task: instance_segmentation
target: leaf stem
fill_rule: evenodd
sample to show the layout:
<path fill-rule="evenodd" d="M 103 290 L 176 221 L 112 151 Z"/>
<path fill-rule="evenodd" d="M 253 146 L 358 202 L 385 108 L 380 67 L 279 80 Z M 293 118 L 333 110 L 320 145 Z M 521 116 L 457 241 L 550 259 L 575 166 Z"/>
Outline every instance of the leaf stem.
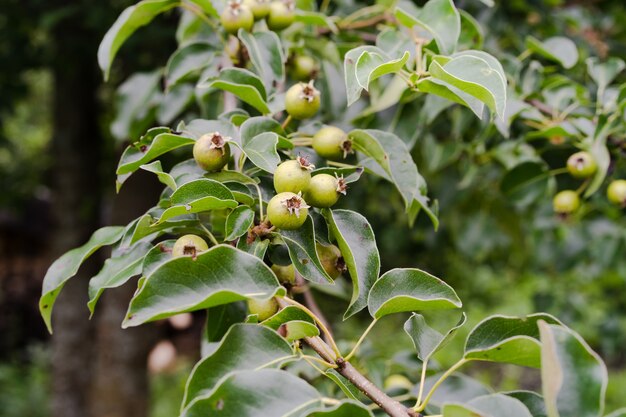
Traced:
<path fill-rule="evenodd" d="M 354 356 L 358 349 L 365 339 L 366 337 L 373 328 L 378 321 L 379 320 L 375 318 L 365 330 L 356 343 L 351 351 L 348 355 L 344 357 L 345 361 L 350 359 Z"/>
<path fill-rule="evenodd" d="M 189 11 L 194 14 L 213 29 L 213 30 L 217 32 L 219 28 L 218 28 L 216 24 L 207 17 L 203 12 L 193 5 L 187 3 L 183 1 L 183 2 L 180 3 L 180 7 Z"/>
<path fill-rule="evenodd" d="M 219 245 L 219 243 L 215 237 L 211 232 L 211 231 L 207 229 L 204 225 L 200 223 L 200 225 L 203 230 L 208 237 L 212 244 L 213 243 L 215 245 Z"/>
<path fill-rule="evenodd" d="M 415 411 L 420 412 L 424 410 L 437 388 L 450 376 L 457 370 L 461 367 L 466 363 L 470 361 L 469 359 L 462 358 L 450 368 L 437 380 L 433 386 L 429 391 L 424 400 L 420 405 L 413 408 Z"/>
<path fill-rule="evenodd" d="M 283 130 L 287 128 L 287 127 L 290 123 L 292 120 L 292 116 L 290 115 L 288 115 L 286 119 L 285 119 L 281 125 L 281 127 Z"/>
<path fill-rule="evenodd" d="M 326 13 L 328 9 L 330 4 L 330 0 L 323 0 L 323 1 L 320 7 L 320 12 L 322 13 Z"/>
<path fill-rule="evenodd" d="M 359 167 L 355 165 L 347 164 L 339 162 L 333 161 L 328 160 L 327 163 L 328 166 L 332 166 L 340 168 L 359 168 Z"/>
<path fill-rule="evenodd" d="M 521 53 L 517 56 L 517 60 L 522 61 L 529 57 L 531 54 L 532 56 L 532 51 L 529 49 L 527 49 Z"/>
<path fill-rule="evenodd" d="M 422 363 L 422 368 L 421 372 L 420 385 L 416 403 L 415 407 L 419 407 L 421 405 L 421 401 L 423 396 L 425 379 L 426 375 L 428 361 L 427 357 Z"/>
<path fill-rule="evenodd" d="M 260 188 L 258 184 L 255 183 L 254 185 L 257 191 L 257 195 L 259 200 L 259 220 L 262 221 L 264 220 L 264 215 L 263 202 L 262 193 Z"/>
<path fill-rule="evenodd" d="M 329 368 L 333 368 L 333 369 L 337 368 L 337 365 L 335 364 L 330 363 L 324 360 L 317 357 L 311 356 L 312 355 L 301 354 L 300 357 L 301 358 L 305 360 L 309 360 L 314 361 L 320 364 Z"/>
<path fill-rule="evenodd" d="M 288 298 L 281 298 L 290 304 L 298 307 L 307 313 L 315 321 L 322 331 L 329 339 L 329 343 L 337 357 L 341 357 L 341 354 L 332 336 L 332 334 L 322 320 L 313 313 L 310 309 L 296 301 L 292 299 Z"/>

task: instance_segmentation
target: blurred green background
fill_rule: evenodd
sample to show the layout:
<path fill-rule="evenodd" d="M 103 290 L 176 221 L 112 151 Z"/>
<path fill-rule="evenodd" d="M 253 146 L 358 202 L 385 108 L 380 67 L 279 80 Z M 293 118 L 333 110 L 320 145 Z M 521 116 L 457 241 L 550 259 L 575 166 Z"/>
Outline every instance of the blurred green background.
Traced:
<path fill-rule="evenodd" d="M 163 65 L 175 49 L 176 13 L 168 13 L 137 33 L 122 50 L 109 84 L 104 84 L 97 68 L 96 51 L 101 37 L 130 0 L 98 1 L 4 0 L 0 9 L 0 373 L 0 413 L 2 417 L 146 415 L 160 417 L 176 415 L 186 375 L 198 356 L 202 315 L 195 315 L 191 323 L 163 322 L 145 330 L 123 334 L 118 324 L 132 290 L 113 291 L 93 320 L 88 322 L 81 283 L 68 290 L 59 320 L 67 325 L 50 339 L 36 310 L 42 278 L 50 261 L 64 251 L 83 242 L 96 225 L 127 222 L 147 208 L 159 189 L 155 180 L 138 175 L 117 198 L 114 193 L 114 167 L 124 144 L 160 118 L 154 106 L 136 110 L 125 107 L 115 89 L 132 75 L 158 86 L 159 77 L 143 72 Z M 623 392 L 626 381 L 626 227 L 623 210 L 608 206 L 601 192 L 591 200 L 583 219 L 561 220 L 552 213 L 550 195 L 522 206 L 513 204 L 498 188 L 506 169 L 488 158 L 459 157 L 454 148 L 459 144 L 476 149 L 495 144 L 460 108 L 433 122 L 430 135 L 417 142 L 413 155 L 429 186 L 429 195 L 438 200 L 441 226 L 437 233 L 423 214 L 414 227 L 408 230 L 399 196 L 388 196 L 388 185 L 364 177 L 343 206 L 362 209 L 374 227 L 384 268 L 415 266 L 429 271 L 450 283 L 464 300 L 470 323 L 466 330 L 489 314 L 528 314 L 539 310 L 553 314 L 580 333 L 605 360 L 610 371 L 607 411 L 624 405 Z M 542 38 L 561 34 L 575 39 L 583 55 L 626 57 L 626 12 L 623 1 L 567 1 L 563 0 L 501 1 L 490 9 L 478 0 L 456 1 L 458 7 L 468 10 L 487 28 L 486 50 L 519 54 L 526 34 Z M 403 322 L 401 318 L 382 321 L 364 348 L 364 357 L 380 364 L 381 374 L 394 368 L 395 355 L 411 342 L 394 337 Z M 520 369 L 477 365 L 465 371 L 502 390 L 532 383 L 532 375 Z M 340 339 L 355 339 L 367 324 L 366 317 L 336 326 Z M 464 335 L 461 331 L 450 348 L 436 358 L 443 364 L 452 364 L 460 353 Z M 320 293 L 317 299 L 330 317 L 340 317 L 343 306 Z M 543 156 L 559 168 L 572 149 L 562 147 Z M 116 414 L 94 404 L 117 400 L 124 390 L 126 397 Z M 506 158 L 506 152 L 521 152 L 503 145 L 493 159 Z M 113 387 L 121 372 L 130 385 Z M 86 279 L 97 265 L 88 265 L 83 273 Z M 145 358 L 150 351 L 150 371 L 146 373 Z M 123 353 L 110 353 L 121 345 Z"/>

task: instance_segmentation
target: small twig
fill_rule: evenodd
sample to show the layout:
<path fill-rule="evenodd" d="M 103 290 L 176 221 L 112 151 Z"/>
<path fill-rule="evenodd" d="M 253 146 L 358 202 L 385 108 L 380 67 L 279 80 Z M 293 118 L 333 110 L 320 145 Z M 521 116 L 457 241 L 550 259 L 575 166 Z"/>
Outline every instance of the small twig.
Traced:
<path fill-rule="evenodd" d="M 536 99 L 533 99 L 528 102 L 542 112 L 547 114 L 551 116 L 551 117 L 554 116 L 555 111 L 553 108 L 546 104 Z"/>

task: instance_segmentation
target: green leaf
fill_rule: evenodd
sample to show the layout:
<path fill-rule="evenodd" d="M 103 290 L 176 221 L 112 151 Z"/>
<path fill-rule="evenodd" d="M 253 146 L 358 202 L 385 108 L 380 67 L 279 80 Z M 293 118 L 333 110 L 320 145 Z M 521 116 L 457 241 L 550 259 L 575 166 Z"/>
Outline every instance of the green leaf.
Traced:
<path fill-rule="evenodd" d="M 333 283 L 333 279 L 326 273 L 316 252 L 316 243 L 314 226 L 311 216 L 308 216 L 303 226 L 295 230 L 280 230 L 276 235 L 281 237 L 287 247 L 290 258 L 297 272 L 307 280 L 318 283 Z"/>
<path fill-rule="evenodd" d="M 161 90 L 161 79 L 162 75 L 160 69 L 155 71 L 143 73 L 136 73 L 127 78 L 117 89 L 115 93 L 115 117 L 110 126 L 110 131 L 114 138 L 120 141 L 124 141 L 139 137 L 145 132 L 147 128 L 154 125 L 155 117 L 155 107 L 161 99 L 162 95 Z M 169 132 L 169 128 L 165 131 Z"/>
<path fill-rule="evenodd" d="M 205 177 L 212 180 L 223 183 L 237 183 L 247 185 L 254 185 L 258 183 L 258 181 L 242 173 L 235 171 L 220 171 L 218 172 L 210 173 L 206 173 Z"/>
<path fill-rule="evenodd" d="M 398 269 L 389 270 L 377 280 L 369 292 L 368 301 L 368 308 L 371 316 L 378 319 L 386 315 L 401 312 L 459 308 L 463 305 L 453 289 L 443 281 L 419 269 Z"/>
<path fill-rule="evenodd" d="M 372 412 L 362 404 L 356 401 L 344 400 L 341 404 L 335 405 L 330 408 L 308 414 L 307 417 L 373 417 Z M 333 370 L 333 372 L 337 372 Z"/>
<path fill-rule="evenodd" d="M 564 326 L 550 324 L 541 320 L 538 324 L 542 343 L 541 356 L 541 368 L 543 392 L 548 417 L 600 417 L 603 412 L 605 395 L 608 379 L 606 367 L 600 358 L 577 333 Z"/>
<path fill-rule="evenodd" d="M 431 34 L 437 44 L 440 53 L 445 54 L 450 54 L 455 51 L 460 34 L 461 26 L 460 16 L 452 0 L 429 0 L 419 12 L 415 18 L 400 8 L 396 8 L 395 16 L 400 23 L 410 28 L 416 26 L 420 26 Z"/>
<path fill-rule="evenodd" d="M 426 93 L 433 94 L 464 106 L 468 107 L 478 118 L 482 120 L 484 109 L 484 105 L 481 101 L 458 88 L 446 82 L 432 78 L 423 78 L 416 83 L 415 87 L 419 90 Z"/>
<path fill-rule="evenodd" d="M 48 269 L 44 278 L 42 288 L 42 295 L 39 302 L 40 313 L 50 333 L 52 333 L 52 328 L 51 317 L 54 304 L 65 283 L 71 278 L 76 275 L 81 264 L 98 249 L 103 246 L 111 245 L 121 239 L 125 231 L 125 227 L 120 226 L 103 227 L 94 232 L 88 241 L 80 247 L 71 250 L 67 252 L 55 261 Z"/>
<path fill-rule="evenodd" d="M 601 133 L 599 136 L 596 136 L 589 151 L 593 156 L 597 165 L 597 169 L 589 185 L 585 191 L 584 196 L 589 197 L 601 187 L 607 175 L 611 161 L 611 157 L 606 144 L 607 136 Z"/>
<path fill-rule="evenodd" d="M 327 377 L 337 385 L 346 396 L 347 398 L 358 401 L 360 393 L 359 389 L 350 381 L 346 378 L 340 374 L 334 369 L 327 369 L 324 374 Z"/>
<path fill-rule="evenodd" d="M 184 146 L 191 145 L 195 143 L 194 139 L 187 137 L 170 133 L 161 133 L 155 136 L 152 142 L 148 144 L 144 143 L 143 138 L 135 145 L 130 145 L 124 152 L 119 162 L 116 173 L 119 175 L 128 174 L 134 172 L 141 166 L 151 161 L 157 157 L 170 151 Z"/>
<path fill-rule="evenodd" d="M 227 245 L 218 245 L 202 253 L 195 258 L 189 257 L 175 258 L 165 263 L 155 270 L 131 301 L 123 326 L 124 328 L 136 326 L 146 322 L 166 318 L 179 313 L 199 310 L 248 298 L 267 299 L 283 290 L 272 271 L 259 258 Z"/>
<path fill-rule="evenodd" d="M 182 413 L 180 417 L 205 417 L 209 415 L 218 415 L 225 417 L 298 416 L 318 407 L 321 401 L 320 396 L 315 389 L 303 380 L 287 372 L 278 370 L 263 369 L 255 371 L 242 371 L 231 374 L 226 378 L 211 392 L 191 402 Z"/>
<path fill-rule="evenodd" d="M 237 128 L 231 123 L 225 120 L 216 120 L 194 119 L 185 126 L 184 133 L 190 133 L 193 137 L 198 138 L 205 134 L 213 132 L 218 132 L 224 136 L 231 137 L 235 142 L 239 140 L 239 134 Z"/>
<path fill-rule="evenodd" d="M 157 208 L 142 216 L 138 221 L 132 235 L 131 243 L 134 243 L 149 236 L 156 236 L 165 232 L 174 232 L 199 226 L 197 216 L 191 215 L 179 216 L 178 218 L 157 223 L 159 217 L 165 210 L 161 208 Z"/>
<path fill-rule="evenodd" d="M 176 0 L 143 0 L 136 4 L 125 9 L 106 33 L 98 49 L 98 62 L 101 69 L 103 71 L 105 80 L 108 80 L 111 65 L 119 49 L 122 45 L 137 29 L 148 24 L 158 15 L 179 5 L 181 3 Z"/>
<path fill-rule="evenodd" d="M 446 404 L 442 407 L 443 413 L 443 417 L 473 417 L 477 416 L 486 417 L 500 417 L 504 416 L 511 417 L 533 417 L 522 402 L 514 398 L 501 394 L 492 394 L 473 399 L 465 404 Z"/>
<path fill-rule="evenodd" d="M 401 57 L 397 59 L 390 59 L 381 49 L 377 52 L 367 51 L 363 51 L 357 60 L 356 67 L 356 80 L 363 90 L 369 91 L 370 83 L 379 78 L 385 75 L 398 72 L 404 67 L 410 56 L 409 52 L 405 50 Z"/>
<path fill-rule="evenodd" d="M 203 347 L 212 346 L 211 353 L 217 349 L 216 342 L 221 341 L 226 334 L 231 328 L 235 324 L 243 322 L 247 315 L 247 306 L 245 302 L 241 301 L 213 307 L 207 309 L 206 324 L 204 328 L 203 339 Z M 204 350 L 202 350 L 202 357 L 208 357 Z"/>
<path fill-rule="evenodd" d="M 198 76 L 201 70 L 208 65 L 209 65 L 215 56 L 215 49 L 212 44 L 202 41 L 187 44 L 175 52 L 169 59 L 165 69 L 165 75 L 166 85 L 168 89 L 180 82 L 192 76 Z"/>
<path fill-rule="evenodd" d="M 239 239 L 237 244 L 237 248 L 258 258 L 263 259 L 268 248 L 270 241 L 269 239 L 262 240 L 256 239 L 250 243 L 247 242 L 247 239 Z"/>
<path fill-rule="evenodd" d="M 270 328 L 274 330 L 279 330 L 280 326 L 291 321 L 305 321 L 314 324 L 313 318 L 308 315 L 305 311 L 300 308 L 296 306 L 286 306 L 280 310 L 275 314 L 271 317 L 263 321 L 261 324 Z"/>
<path fill-rule="evenodd" d="M 526 207 L 533 203 L 544 199 L 549 193 L 550 188 L 553 181 L 544 162 L 527 161 L 517 165 L 507 172 L 502 179 L 500 186 L 501 192 L 507 197 L 510 202 L 522 207 Z"/>
<path fill-rule="evenodd" d="M 258 135 L 246 142 L 243 146 L 243 150 L 252 163 L 266 172 L 273 173 L 281 160 L 277 152 L 276 147 L 279 141 L 279 138 L 277 134 L 273 132 L 266 132 Z"/>
<path fill-rule="evenodd" d="M 475 55 L 466 55 L 468 54 L 455 57 L 443 64 L 434 59 L 429 67 L 429 71 L 434 78 L 441 80 L 476 98 L 487 105 L 490 109 L 502 119 L 504 118 L 507 88 L 506 81 L 502 76 L 499 68 L 492 67 L 492 61 Z"/>
<path fill-rule="evenodd" d="M 626 408 L 621 408 L 605 416 L 606 417 L 626 417 Z"/>
<path fill-rule="evenodd" d="M 352 142 L 354 148 L 358 151 L 373 159 L 376 163 L 387 175 L 386 179 L 394 184 L 403 197 L 407 213 L 409 212 L 415 200 L 422 197 L 425 192 L 426 186 L 425 180 L 419 173 L 415 164 L 405 143 L 394 134 L 378 130 L 353 130 L 348 135 Z"/>
<path fill-rule="evenodd" d="M 110 258 L 106 260 L 103 267 L 96 276 L 92 277 L 89 283 L 89 297 L 88 308 L 93 316 L 95 306 L 105 289 L 118 287 L 126 283 L 132 277 L 138 275 L 142 272 L 142 266 L 144 257 L 153 246 L 147 242 L 140 242 L 128 248 L 117 249 Z"/>
<path fill-rule="evenodd" d="M 190 2 L 195 4 L 201 8 L 203 12 L 210 16 L 215 17 L 219 17 L 219 14 L 213 4 L 211 0 L 187 0 Z"/>
<path fill-rule="evenodd" d="M 164 210 L 156 224 L 161 223 L 173 217 L 211 210 L 237 207 L 238 203 L 234 199 L 232 192 L 222 184 L 216 181 L 208 179 L 199 179 L 185 184 L 180 187 L 171 195 L 170 199 L 171 207 Z"/>
<path fill-rule="evenodd" d="M 344 315 L 344 320 L 360 311 L 367 306 L 367 297 L 372 286 L 377 279 L 380 271 L 380 256 L 376 244 L 374 233 L 367 219 L 359 213 L 348 210 L 337 210 L 323 209 L 322 213 L 328 225 L 330 231 L 336 240 L 345 262 L 351 278 L 353 289 L 350 304 Z"/>
<path fill-rule="evenodd" d="M 544 41 L 543 42 L 531 36 L 527 36 L 526 41 L 526 47 L 535 53 L 545 58 L 556 62 L 567 69 L 571 68 L 577 63 L 579 56 L 576 44 L 570 39 L 563 37 L 552 37 Z"/>
<path fill-rule="evenodd" d="M 160 182 L 169 187 L 174 191 L 178 188 L 175 179 L 168 173 L 164 172 L 160 161 L 157 160 L 149 164 L 141 165 L 139 168 L 144 170 L 155 174 Z"/>
<path fill-rule="evenodd" d="M 158 243 L 147 253 L 143 259 L 141 270 L 141 274 L 145 276 L 149 276 L 159 267 L 166 262 L 172 259 L 171 251 L 176 241 L 175 239 L 170 239 Z"/>
<path fill-rule="evenodd" d="M 453 327 L 444 335 L 443 335 L 426 324 L 425 318 L 419 314 L 415 313 L 404 323 L 404 329 L 407 334 L 412 340 L 417 353 L 418 358 L 423 362 L 427 361 L 435 353 L 444 347 L 454 336 L 460 327 L 464 325 L 467 318 L 464 312 L 458 323 Z"/>
<path fill-rule="evenodd" d="M 244 102 L 250 105 L 263 114 L 267 114 L 271 113 L 267 103 L 266 90 L 260 78 L 255 74 L 247 70 L 239 68 L 226 68 L 221 71 L 217 77 L 206 80 L 200 83 L 198 87 L 205 88 L 217 88 L 232 93 Z"/>
<path fill-rule="evenodd" d="M 507 363 L 537 368 L 541 368 L 541 344 L 539 338 L 539 330 L 537 324 L 540 320 L 558 324 L 558 320 L 547 314 L 542 313 L 521 317 L 511 317 L 498 315 L 489 317 L 478 324 L 469 334 L 466 343 L 464 357 L 468 359 Z"/>
<path fill-rule="evenodd" d="M 530 391 L 519 390 L 517 391 L 503 392 L 502 394 L 515 398 L 523 403 L 530 412 L 533 417 L 547 417 L 545 403 L 542 396 L 534 392 Z"/>
<path fill-rule="evenodd" d="M 280 331 L 284 338 L 289 341 L 293 341 L 305 338 L 306 337 L 313 337 L 318 336 L 320 333 L 318 326 L 307 321 L 294 320 L 286 323 L 281 327 Z"/>
<path fill-rule="evenodd" d="M 245 234 L 252 225 L 254 221 L 255 214 L 253 210 L 246 206 L 239 206 L 230 212 L 226 220 L 226 234 L 225 241 L 232 241 Z"/>
<path fill-rule="evenodd" d="M 263 81 L 266 91 L 271 91 L 275 85 L 285 82 L 285 66 L 286 58 L 279 38 L 276 33 L 271 31 L 250 33 L 240 28 L 238 35 L 247 50 L 251 62 L 257 73 Z"/>
<path fill-rule="evenodd" d="M 295 18 L 296 22 L 301 22 L 305 24 L 310 25 L 321 27 L 325 27 L 329 29 L 332 33 L 336 34 L 338 33 L 338 29 L 333 20 L 323 13 L 316 12 L 310 11 L 296 10 L 296 16 Z"/>
<path fill-rule="evenodd" d="M 600 99 L 606 89 L 619 74 L 626 68 L 626 64 L 622 59 L 615 57 L 610 57 L 604 62 L 600 62 L 599 58 L 595 57 L 591 57 L 586 60 L 587 68 L 587 72 L 597 85 Z"/>
<path fill-rule="evenodd" d="M 346 87 L 347 102 L 347 106 L 351 105 L 359 99 L 363 88 L 358 82 L 356 72 L 358 60 L 362 53 L 366 52 L 379 53 L 380 49 L 374 46 L 364 45 L 351 50 L 346 53 L 344 59 L 344 79 Z"/>
<path fill-rule="evenodd" d="M 188 379 L 181 409 L 186 406 L 195 399 L 208 393 L 217 385 L 222 378 L 232 372 L 246 370 L 254 370 L 267 367 L 277 367 L 286 361 L 295 357 L 291 347 L 285 340 L 274 331 L 266 327 L 250 324 L 235 324 L 228 331 L 215 351 L 209 356 L 198 362 L 194 367 Z"/>

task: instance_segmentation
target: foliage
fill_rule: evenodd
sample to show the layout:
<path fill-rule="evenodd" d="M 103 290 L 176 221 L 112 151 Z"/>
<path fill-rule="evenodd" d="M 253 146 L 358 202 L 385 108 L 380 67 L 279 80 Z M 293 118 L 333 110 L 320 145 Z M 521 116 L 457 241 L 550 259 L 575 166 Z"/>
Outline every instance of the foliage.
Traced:
<path fill-rule="evenodd" d="M 142 276 L 122 326 L 129 327 L 191 311 L 208 311 L 203 357 L 189 376 L 180 416 L 233 415 L 371 416 L 383 411 L 391 416 L 437 415 L 602 416 L 608 376 L 603 361 L 578 334 L 552 315 L 541 313 L 520 317 L 495 315 L 478 322 L 468 334 L 461 358 L 446 370 L 430 359 L 465 325 L 466 315 L 454 312 L 464 305 L 450 284 L 417 268 L 384 269 L 372 226 L 362 213 L 370 202 L 359 193 L 362 172 L 391 184 L 378 187 L 376 205 L 388 199 L 410 226 L 428 219 L 435 231 L 440 227 L 439 206 L 422 172 L 438 173 L 453 165 L 459 178 L 445 177 L 450 192 L 439 195 L 445 208 L 447 199 L 463 199 L 469 213 L 455 213 L 450 222 L 474 222 L 476 228 L 455 241 L 457 251 L 488 253 L 514 241 L 489 241 L 492 222 L 482 206 L 478 212 L 473 195 L 498 190 L 493 198 L 499 223 L 536 206 L 557 189 L 556 175 L 566 173 L 563 152 L 588 151 L 598 168 L 584 181 L 563 180 L 585 200 L 583 208 L 563 216 L 565 221 L 592 228 L 585 220 L 596 206 L 610 218 L 620 214 L 601 194 L 610 178 L 625 170 L 620 160 L 626 128 L 626 86 L 615 83 L 625 64 L 618 58 L 582 60 L 575 42 L 560 35 L 540 39 L 529 33 L 518 56 L 497 47 L 485 52 L 483 27 L 466 11 L 458 9 L 451 0 L 430 0 L 420 8 L 411 3 L 360 5 L 340 1 L 329 15 L 329 3 L 296 2 L 295 23 L 281 31 L 269 31 L 261 20 L 250 33 L 240 28 L 236 36 L 225 34 L 217 19 L 251 6 L 237 1 L 226 4 L 201 0 L 144 0 L 124 11 L 103 39 L 98 54 L 101 69 L 107 78 L 119 49 L 132 34 L 160 14 L 180 9 L 180 21 L 176 37 L 179 47 L 162 71 L 136 75 L 120 86 L 120 112 L 113 126 L 116 136 L 133 138 L 117 167 L 117 189 L 139 168 L 154 173 L 165 186 L 159 202 L 147 213 L 127 225 L 101 228 L 86 244 L 57 259 L 46 275 L 40 309 L 50 330 L 53 301 L 84 260 L 101 246 L 114 245 L 112 257 L 89 283 L 92 312 L 102 291 L 123 284 L 134 275 Z M 377 322 L 399 313 L 411 313 L 403 327 L 416 352 L 400 371 L 417 377 L 399 397 L 394 386 L 378 388 L 382 374 L 359 359 L 359 348 Z M 469 362 L 491 362 L 541 369 L 538 393 L 520 390 L 494 393 L 475 380 L 456 372 Z M 367 310 L 372 322 L 351 348 L 339 345 L 311 298 L 310 286 L 345 303 L 344 320 Z M 308 178 L 322 172 L 336 177 L 338 193 L 355 210 L 307 206 Z M 309 147 L 324 122 L 343 128 L 350 145 L 340 162 L 320 158 Z M 266 204 L 275 196 L 272 178 L 284 175 L 276 166 L 290 159 L 303 180 L 281 177 L 298 194 L 280 193 L 285 199 L 267 206 L 270 215 L 284 205 L 284 216 L 300 219 L 277 229 L 266 218 Z M 225 170 L 207 173 L 188 156 L 193 143 L 210 134 L 212 152 L 227 147 L 234 156 Z M 185 247 L 185 256 L 172 257 L 172 237 L 191 233 L 204 237 L 212 244 L 206 252 Z M 308 84 L 297 84 L 290 67 L 298 55 L 312 56 L 317 64 Z M 294 264 L 297 281 L 282 283 L 269 266 Z M 342 256 L 329 263 L 317 245 L 333 243 Z M 263 313 L 241 314 L 245 300 L 264 305 Z M 556 252 L 541 234 L 533 245 L 549 254 Z M 448 326 L 435 330 L 436 317 L 450 317 Z M 153 121 L 166 126 L 181 118 L 176 126 L 153 127 L 140 135 Z M 547 214 L 533 211 L 530 221 L 540 222 Z M 411 233 L 405 222 L 399 231 L 388 225 L 394 233 Z M 332 280 L 333 267 L 347 277 Z M 178 162 L 170 167 L 164 154 L 171 154 Z M 623 245 L 625 236 L 617 233 L 615 246 Z M 523 229 L 513 234 L 525 243 Z M 162 74 L 166 91 L 159 91 Z M 304 292 L 305 305 L 296 300 Z"/>

